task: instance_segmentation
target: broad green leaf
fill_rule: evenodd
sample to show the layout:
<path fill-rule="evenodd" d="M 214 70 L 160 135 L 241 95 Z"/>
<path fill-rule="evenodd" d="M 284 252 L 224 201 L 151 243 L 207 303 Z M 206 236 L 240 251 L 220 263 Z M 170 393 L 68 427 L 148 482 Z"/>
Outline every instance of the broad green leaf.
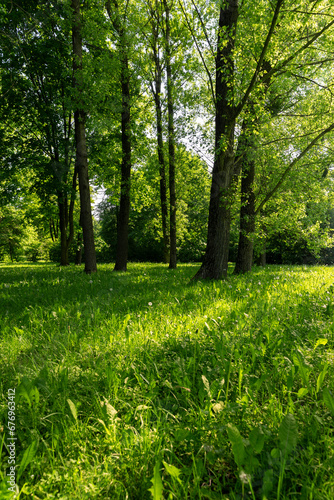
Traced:
<path fill-rule="evenodd" d="M 262 499 L 264 500 L 268 500 L 274 485 L 274 479 L 273 470 L 269 469 L 265 471 L 263 479 L 262 492 Z"/>
<path fill-rule="evenodd" d="M 326 363 L 323 369 L 320 373 L 317 379 L 317 390 L 316 392 L 318 393 L 320 389 L 323 384 L 325 376 L 327 372 L 328 366 L 328 364 Z"/>
<path fill-rule="evenodd" d="M 131 315 L 129 314 L 127 314 L 123 321 L 124 330 L 128 325 L 130 318 L 131 320 Z"/>
<path fill-rule="evenodd" d="M 280 447 L 282 451 L 284 456 L 287 456 L 295 447 L 297 443 L 298 433 L 297 429 L 297 425 L 294 416 L 291 414 L 287 414 L 282 421 L 279 429 L 279 433 Z"/>
<path fill-rule="evenodd" d="M 300 388 L 297 394 L 297 397 L 300 398 L 304 397 L 309 392 L 307 388 Z"/>
<path fill-rule="evenodd" d="M 35 456 L 38 446 L 38 440 L 34 440 L 28 447 L 25 451 L 22 458 L 18 471 L 17 476 L 17 480 L 19 479 L 26 468 L 28 466 Z"/>
<path fill-rule="evenodd" d="M 154 468 L 154 474 L 151 480 L 152 484 L 152 487 L 148 490 L 152 493 L 153 500 L 161 500 L 162 496 L 163 486 L 160 473 L 160 463 L 161 462 L 157 461 Z"/>
<path fill-rule="evenodd" d="M 24 397 L 28 403 L 30 408 L 33 402 L 33 397 L 35 397 L 35 401 L 39 402 L 39 394 L 38 389 L 34 387 L 32 383 L 28 378 L 24 376 L 21 381 L 16 391 L 16 395 L 17 399 L 20 396 Z M 37 397 L 37 401 L 36 400 L 36 395 Z"/>
<path fill-rule="evenodd" d="M 319 345 L 325 345 L 329 342 L 328 341 L 327 339 L 318 339 L 314 347 L 314 351 Z"/>
<path fill-rule="evenodd" d="M 163 461 L 163 464 L 167 473 L 176 479 L 178 479 L 181 472 L 178 468 L 174 466 L 167 463 L 168 462 Z"/>
<path fill-rule="evenodd" d="M 245 454 L 245 449 L 242 438 L 237 428 L 231 424 L 227 424 L 227 430 L 230 441 L 232 445 L 232 450 L 234 457 L 236 463 L 237 463 L 238 467 L 241 467 L 244 462 Z"/>
<path fill-rule="evenodd" d="M 334 417 L 334 398 L 330 390 L 326 387 L 325 387 L 323 391 L 323 399 L 325 404 L 332 414 Z"/>
<path fill-rule="evenodd" d="M 1 500 L 13 500 L 15 494 L 17 494 L 18 496 L 19 490 L 18 486 L 14 486 L 12 491 L 9 489 L 10 485 L 10 483 L 9 483 L 4 480 L 1 482 L 0 483 L 0 496 Z M 9 480 L 8 478 L 7 481 Z"/>
<path fill-rule="evenodd" d="M 301 377 L 305 385 L 308 385 L 308 381 L 309 377 L 310 369 L 305 362 L 304 358 L 302 354 L 299 350 L 296 350 L 293 356 L 293 361 L 296 366 L 298 366 Z"/>
<path fill-rule="evenodd" d="M 249 436 L 249 440 L 253 449 L 254 449 L 255 453 L 260 453 L 262 450 L 264 445 L 265 437 L 265 436 L 261 428 L 257 427 L 251 431 L 251 432 Z"/>

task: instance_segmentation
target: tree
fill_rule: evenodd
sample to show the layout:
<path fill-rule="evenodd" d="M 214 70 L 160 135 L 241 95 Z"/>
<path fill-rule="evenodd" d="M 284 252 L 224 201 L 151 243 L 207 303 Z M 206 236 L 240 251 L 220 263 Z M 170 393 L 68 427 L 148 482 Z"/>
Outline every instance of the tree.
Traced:
<path fill-rule="evenodd" d="M 152 56 L 154 64 L 153 76 L 150 82 L 150 86 L 154 99 L 156 115 L 156 126 L 157 146 L 160 180 L 159 178 L 160 194 L 161 216 L 163 239 L 163 247 L 164 263 L 170 263 L 170 237 L 168 225 L 168 206 L 167 195 L 166 172 L 166 165 L 164 152 L 163 127 L 163 118 L 162 99 L 161 95 L 162 91 L 163 65 L 161 50 L 160 34 L 161 30 L 161 17 L 158 2 L 154 4 L 148 3 L 148 7 L 150 19 L 151 32 L 148 36 L 148 42 L 152 52 Z"/>
<path fill-rule="evenodd" d="M 326 14 L 322 18 L 318 25 L 318 31 L 306 37 L 306 43 L 303 36 L 297 39 L 298 47 L 294 46 L 288 56 L 282 51 L 284 58 L 280 58 L 279 46 L 286 44 L 286 33 L 289 29 L 291 37 L 291 26 L 295 27 L 298 34 L 302 28 L 298 23 L 294 26 L 291 21 L 296 18 L 293 7 L 290 12 L 285 4 L 285 10 L 282 14 L 283 0 L 277 0 L 276 5 L 268 17 L 268 10 L 264 16 L 268 29 L 265 37 L 261 25 L 260 36 L 256 41 L 255 50 L 257 55 L 254 69 L 251 74 L 244 61 L 239 60 L 239 68 L 235 64 L 236 48 L 240 50 L 240 29 L 237 36 L 236 28 L 240 12 L 238 2 L 230 0 L 221 4 L 220 11 L 216 65 L 216 125 L 215 158 L 213 173 L 209 215 L 207 247 L 203 263 L 195 278 L 205 278 L 218 279 L 226 276 L 227 272 L 231 211 L 231 207 L 235 197 L 236 178 L 239 172 L 234 160 L 235 154 L 235 132 L 238 119 L 250 101 L 255 105 L 258 101 L 257 93 L 266 80 L 279 76 L 282 72 L 297 56 L 311 45 L 327 30 L 333 25 L 333 21 L 325 22 Z M 280 186 L 297 161 L 293 160 L 290 166 L 283 175 Z M 267 52 L 272 69 L 267 71 L 264 64 L 267 59 Z M 249 5 L 244 3 L 242 7 L 245 12 Z M 327 127 L 325 133 L 331 132 L 331 127 Z M 237 77 L 241 74 L 243 78 L 238 82 Z M 314 146 L 313 140 L 309 147 Z M 312 10 L 316 7 L 313 3 Z M 322 15 L 322 11 L 316 14 Z M 261 77 L 263 73 L 267 74 Z M 320 134 L 317 139 L 321 138 Z"/>
<path fill-rule="evenodd" d="M 122 100 L 121 123 L 122 161 L 121 159 L 121 184 L 120 203 L 117 224 L 117 246 L 116 259 L 114 271 L 127 271 L 128 249 L 128 231 L 129 225 L 130 203 L 131 177 L 131 110 L 130 87 L 130 78 L 129 57 L 128 53 L 129 49 L 128 44 L 125 18 L 122 19 L 119 6 L 116 0 L 112 1 L 108 0 L 106 6 L 109 18 L 117 35 L 117 39 L 120 65 L 120 81 Z M 126 17 L 127 6 L 125 9 L 125 17 Z"/>
<path fill-rule="evenodd" d="M 175 140 L 174 111 L 173 86 L 171 62 L 171 51 L 170 28 L 170 7 L 167 0 L 164 0 L 165 20 L 165 52 L 166 62 L 167 84 L 168 129 L 169 173 L 169 186 L 170 208 L 170 254 L 169 269 L 175 269 L 177 264 L 176 237 L 176 199 L 175 176 Z"/>
<path fill-rule="evenodd" d="M 85 256 L 85 272 L 88 274 L 97 271 L 92 215 L 91 211 L 90 192 L 86 139 L 85 126 L 86 114 L 82 100 L 82 88 L 83 84 L 82 69 L 82 40 L 81 27 L 80 0 L 71 0 L 71 6 L 73 10 L 72 27 L 73 55 L 73 71 L 74 75 L 73 82 L 77 100 L 74 114 L 75 126 L 75 133 L 76 155 L 75 168 L 78 173 L 81 211 L 80 221 L 83 231 L 83 236 Z"/>
<path fill-rule="evenodd" d="M 33 5 L 22 0 L 12 5 L 8 12 L 2 10 L 3 24 L 0 41 L 2 56 L 2 78 L 3 98 L 1 102 L 2 120 L 7 130 L 6 145 L 2 158 L 5 170 L 10 171 L 10 179 L 22 175 L 26 168 L 35 176 L 34 188 L 44 202 L 49 203 L 55 193 L 57 202 L 61 243 L 61 265 L 68 265 L 68 250 L 73 238 L 73 215 L 76 186 L 76 172 L 72 167 L 71 143 L 72 137 L 72 114 L 68 103 L 71 91 L 71 69 L 70 34 L 65 21 L 66 15 L 62 4 L 56 1 Z"/>
<path fill-rule="evenodd" d="M 234 62 L 233 53 L 234 49 L 238 16 L 238 0 L 229 0 L 221 5 L 220 9 L 216 65 L 216 78 L 215 157 L 212 175 L 212 183 L 210 197 L 207 244 L 203 263 L 195 278 L 209 278 L 218 279 L 227 274 L 228 252 L 230 225 L 230 210 L 232 199 L 234 159 L 234 132 L 237 115 L 233 95 L 234 73 Z"/>
<path fill-rule="evenodd" d="M 178 254 L 181 261 L 200 261 L 202 253 L 205 247 L 205 230 L 208 206 L 210 177 L 205 164 L 198 156 L 191 153 L 182 145 L 176 145 L 176 161 L 179 166 L 176 173 L 176 187 L 178 194 L 177 220 L 178 224 L 177 242 Z M 159 177 L 159 172 L 156 167 L 157 163 L 157 155 L 155 144 L 151 144 L 151 150 L 143 164 L 137 165 L 132 174 L 132 182 L 131 207 L 129 227 L 129 258 L 133 260 L 163 262 L 163 244 L 161 223 Z M 116 231 L 116 197 L 109 196 L 107 200 L 100 203 L 99 210 L 99 218 L 101 226 L 101 235 L 109 248 L 109 259 L 114 260 L 116 249 L 114 235 Z M 165 144 L 166 151 L 169 145 Z"/>

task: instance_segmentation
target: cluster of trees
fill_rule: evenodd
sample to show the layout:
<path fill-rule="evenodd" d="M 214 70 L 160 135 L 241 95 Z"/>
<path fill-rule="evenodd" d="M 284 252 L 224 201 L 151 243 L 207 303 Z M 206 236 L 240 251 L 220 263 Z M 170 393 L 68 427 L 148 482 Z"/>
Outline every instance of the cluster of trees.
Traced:
<path fill-rule="evenodd" d="M 18 242 L 29 225 L 39 240 L 49 232 L 49 246 L 59 241 L 61 265 L 68 264 L 72 247 L 78 263 L 83 244 L 86 273 L 96 271 L 96 255 L 115 259 L 115 270 L 126 271 L 128 258 L 162 260 L 175 269 L 178 259 L 203 261 L 195 278 L 219 279 L 226 276 L 229 256 L 235 258 L 235 273 L 249 272 L 255 259 L 263 260 L 266 252 L 273 261 L 308 261 L 315 258 L 331 259 L 332 203 L 332 132 L 334 125 L 332 99 L 334 60 L 334 17 L 330 0 L 260 0 L 222 0 L 218 3 L 201 0 L 93 0 L 87 3 L 76 0 L 9 0 L 0 5 L 1 98 L 0 141 L 0 251 L 14 257 Z M 88 163 L 92 183 L 105 189 L 105 201 L 100 204 L 98 221 L 94 221 L 91 212 L 91 189 L 88 178 Z"/>

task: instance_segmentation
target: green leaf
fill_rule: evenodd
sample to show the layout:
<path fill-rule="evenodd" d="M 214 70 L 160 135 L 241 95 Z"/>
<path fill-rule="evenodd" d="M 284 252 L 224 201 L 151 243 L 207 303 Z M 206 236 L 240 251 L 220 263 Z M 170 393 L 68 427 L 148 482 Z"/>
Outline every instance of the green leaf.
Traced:
<path fill-rule="evenodd" d="M 328 366 L 328 364 L 326 363 L 323 369 L 320 373 L 317 379 L 317 388 L 316 392 L 318 393 L 324 381 L 325 376 L 327 372 Z"/>
<path fill-rule="evenodd" d="M 232 445 L 232 450 L 234 457 L 236 463 L 237 463 L 238 467 L 241 467 L 244 462 L 245 454 L 245 449 L 242 438 L 237 428 L 231 424 L 227 424 L 227 430 L 230 441 Z"/>
<path fill-rule="evenodd" d="M 297 394 L 297 397 L 300 398 L 304 397 L 309 392 L 307 388 L 300 388 Z"/>
<path fill-rule="evenodd" d="M 256 427 L 256 428 L 252 430 L 249 436 L 249 440 L 253 449 L 254 449 L 255 453 L 260 453 L 262 450 L 264 445 L 265 437 L 264 433 L 260 427 Z"/>
<path fill-rule="evenodd" d="M 284 456 L 287 456 L 295 447 L 297 443 L 298 433 L 297 429 L 297 425 L 294 416 L 291 414 L 287 414 L 282 421 L 279 429 L 279 433 L 280 447 L 282 451 Z"/>
<path fill-rule="evenodd" d="M 75 406 L 73 402 L 69 399 L 67 399 L 68 404 L 70 408 L 72 414 L 76 422 L 77 422 L 77 411 Z"/>
<path fill-rule="evenodd" d="M 323 391 L 323 399 L 325 404 L 332 414 L 334 417 L 334 398 L 332 395 L 330 390 L 326 387 Z"/>
<path fill-rule="evenodd" d="M 161 462 L 157 461 L 154 468 L 154 474 L 151 480 L 153 486 L 147 490 L 151 492 L 153 499 L 154 500 L 161 500 L 162 496 L 163 486 L 160 473 L 160 463 Z"/>
<path fill-rule="evenodd" d="M 328 341 L 327 339 L 318 339 L 314 347 L 314 351 L 319 345 L 325 345 L 329 342 Z"/>
<path fill-rule="evenodd" d="M 33 459 L 36 453 L 38 446 L 38 440 L 34 440 L 28 447 L 25 451 L 22 458 L 17 475 L 17 479 L 18 481 L 24 471 Z"/>
<path fill-rule="evenodd" d="M 19 489 L 17 486 L 13 487 L 13 491 L 9 490 L 10 484 L 4 480 L 1 482 L 0 483 L 0 496 L 1 500 L 13 500 L 15 494 L 15 493 L 18 494 L 19 493 Z"/>
<path fill-rule="evenodd" d="M 32 391 L 33 387 L 31 382 L 28 378 L 24 376 L 21 381 L 16 391 L 16 395 L 17 399 L 20 396 L 24 397 L 28 403 L 30 408 L 31 407 L 32 401 Z"/>
<path fill-rule="evenodd" d="M 308 381 L 309 377 L 310 369 L 306 363 L 302 354 L 299 350 L 296 350 L 293 356 L 293 361 L 295 365 L 299 368 L 299 372 L 303 381 L 305 385 L 308 385 Z"/>
<path fill-rule="evenodd" d="M 272 469 L 269 469 L 265 471 L 263 479 L 262 492 L 262 496 L 263 500 L 267 500 L 273 488 L 274 484 L 274 480 L 273 471 Z"/>
<path fill-rule="evenodd" d="M 163 464 L 167 473 L 176 479 L 178 479 L 181 472 L 178 468 L 174 466 L 163 461 Z"/>

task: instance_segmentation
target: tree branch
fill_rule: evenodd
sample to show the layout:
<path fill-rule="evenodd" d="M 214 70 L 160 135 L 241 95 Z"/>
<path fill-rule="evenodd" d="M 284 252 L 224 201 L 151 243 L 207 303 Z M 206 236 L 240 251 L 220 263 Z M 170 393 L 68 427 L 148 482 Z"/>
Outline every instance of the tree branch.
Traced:
<path fill-rule="evenodd" d="M 329 133 L 334 129 L 334 123 L 333 123 L 317 135 L 299 155 L 289 164 L 282 175 L 280 179 L 273 188 L 269 191 L 265 197 L 259 205 L 255 212 L 255 216 L 260 211 L 267 202 L 277 191 L 283 183 L 290 172 L 297 162 L 307 154 L 313 146 L 317 144 L 320 139 Z"/>
<path fill-rule="evenodd" d="M 285 0 L 277 0 L 276 6 L 270 28 L 265 41 L 254 73 L 250 83 L 240 103 L 236 106 L 235 111 L 235 118 L 240 114 L 246 103 L 249 97 L 249 96 L 253 89 L 257 80 L 262 67 L 263 62 L 267 51 L 277 23 L 280 10 Z"/>
<path fill-rule="evenodd" d="M 209 79 L 209 85 L 211 92 L 212 98 L 214 103 L 216 103 L 216 100 L 212 78 L 209 70 L 207 66 L 204 58 L 192 28 L 188 19 L 188 17 L 185 11 L 182 0 L 179 0 L 179 4 L 181 8 L 183 13 L 189 30 L 192 36 L 201 59 Z"/>

